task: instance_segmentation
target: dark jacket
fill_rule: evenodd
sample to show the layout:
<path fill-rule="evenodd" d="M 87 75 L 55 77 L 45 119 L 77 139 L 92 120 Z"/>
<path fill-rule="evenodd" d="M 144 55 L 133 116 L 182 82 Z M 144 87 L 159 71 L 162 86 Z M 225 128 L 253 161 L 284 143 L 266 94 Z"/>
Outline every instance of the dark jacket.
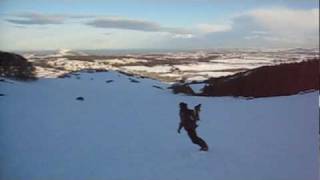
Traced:
<path fill-rule="evenodd" d="M 196 122 L 196 118 L 194 113 L 193 110 L 187 109 L 183 109 L 185 110 L 180 110 L 180 127 L 184 127 L 187 130 L 195 129 L 197 127 Z"/>

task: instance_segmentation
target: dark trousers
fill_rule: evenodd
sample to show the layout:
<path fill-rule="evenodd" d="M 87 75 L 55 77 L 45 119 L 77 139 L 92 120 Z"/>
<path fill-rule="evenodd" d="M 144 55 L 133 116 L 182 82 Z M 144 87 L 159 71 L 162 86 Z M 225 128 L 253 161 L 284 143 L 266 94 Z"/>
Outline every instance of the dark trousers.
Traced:
<path fill-rule="evenodd" d="M 197 133 L 195 129 L 189 129 L 187 130 L 186 130 L 188 134 L 189 137 L 193 143 L 198 145 L 202 148 L 208 148 L 207 144 L 202 138 L 198 137 Z"/>

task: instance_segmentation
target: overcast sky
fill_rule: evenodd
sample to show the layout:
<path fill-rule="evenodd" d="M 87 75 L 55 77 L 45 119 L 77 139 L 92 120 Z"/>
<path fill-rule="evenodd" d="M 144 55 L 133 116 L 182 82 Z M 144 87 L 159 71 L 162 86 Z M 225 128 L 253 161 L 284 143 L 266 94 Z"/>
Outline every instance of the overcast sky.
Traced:
<path fill-rule="evenodd" d="M 240 1 L 224 0 L 91 0 L 0 0 L 0 50 L 43 50 L 64 48 L 77 49 L 170 49 L 227 48 L 280 48 L 303 47 L 319 47 L 319 7 L 318 0 L 244 0 Z"/>

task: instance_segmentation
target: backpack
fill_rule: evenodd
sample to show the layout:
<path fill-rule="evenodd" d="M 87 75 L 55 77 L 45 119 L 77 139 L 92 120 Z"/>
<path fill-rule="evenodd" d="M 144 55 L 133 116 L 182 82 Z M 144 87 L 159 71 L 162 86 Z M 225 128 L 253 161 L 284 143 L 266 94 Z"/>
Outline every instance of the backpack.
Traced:
<path fill-rule="evenodd" d="M 199 121 L 200 119 L 200 115 L 199 117 L 201 109 L 201 104 L 199 104 L 195 106 L 193 112 L 195 120 L 195 121 Z"/>

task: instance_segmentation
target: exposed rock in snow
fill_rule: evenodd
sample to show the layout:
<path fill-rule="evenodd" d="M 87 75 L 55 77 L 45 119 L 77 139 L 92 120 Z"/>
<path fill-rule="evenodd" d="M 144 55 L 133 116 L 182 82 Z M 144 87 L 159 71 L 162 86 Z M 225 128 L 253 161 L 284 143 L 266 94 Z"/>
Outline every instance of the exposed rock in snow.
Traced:
<path fill-rule="evenodd" d="M 141 82 L 133 78 L 127 78 L 131 81 L 130 82 L 134 83 L 138 83 Z"/>
<path fill-rule="evenodd" d="M 5 52 L 0 52 L 0 76 L 5 77 L 7 77 L 19 80 L 35 80 L 36 78 L 35 68 L 31 62 L 28 62 L 28 60 L 21 56 L 17 54 Z"/>
<path fill-rule="evenodd" d="M 251 70 L 247 72 L 220 78 L 212 78 L 205 82 L 209 84 L 203 89 L 203 93 L 200 95 L 211 96 L 234 96 L 257 97 L 264 97 L 277 96 L 297 94 L 297 93 L 308 90 L 319 90 L 319 60 L 316 59 L 311 61 L 306 61 L 298 63 L 284 64 L 279 65 L 275 66 L 266 66 Z"/>
<path fill-rule="evenodd" d="M 84 98 L 82 97 L 77 97 L 76 100 L 80 101 L 84 101 Z"/>
<path fill-rule="evenodd" d="M 168 88 L 173 90 L 171 91 L 175 94 L 181 93 L 189 95 L 193 95 L 195 94 L 193 90 L 189 85 L 185 84 L 175 84 L 170 87 Z"/>
<path fill-rule="evenodd" d="M 114 80 L 107 80 L 106 83 L 110 83 L 115 81 Z"/>

